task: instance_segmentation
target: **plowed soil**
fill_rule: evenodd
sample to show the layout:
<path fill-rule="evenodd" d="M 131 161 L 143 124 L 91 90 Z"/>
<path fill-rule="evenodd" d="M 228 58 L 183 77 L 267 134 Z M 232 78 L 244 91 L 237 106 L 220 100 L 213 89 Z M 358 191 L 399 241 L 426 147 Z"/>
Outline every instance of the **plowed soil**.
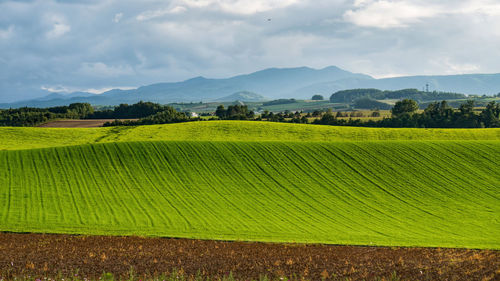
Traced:
<path fill-rule="evenodd" d="M 156 238 L 25 234 L 0 233 L 0 278 L 12 278 L 16 276 L 25 276 L 54 277 L 60 274 L 71 277 L 77 270 L 80 276 L 95 278 L 106 272 L 112 273 L 116 276 L 127 277 L 132 267 L 138 276 L 158 276 L 176 269 L 188 276 L 195 275 L 199 272 L 204 276 L 221 277 L 231 272 L 238 278 L 257 278 L 263 275 L 274 278 L 282 276 L 296 276 L 314 280 L 325 278 L 329 280 L 345 280 L 346 277 L 355 280 L 388 277 L 395 272 L 404 280 L 500 280 L 500 251 L 432 248 L 396 248 L 281 244 L 212 241 Z"/>

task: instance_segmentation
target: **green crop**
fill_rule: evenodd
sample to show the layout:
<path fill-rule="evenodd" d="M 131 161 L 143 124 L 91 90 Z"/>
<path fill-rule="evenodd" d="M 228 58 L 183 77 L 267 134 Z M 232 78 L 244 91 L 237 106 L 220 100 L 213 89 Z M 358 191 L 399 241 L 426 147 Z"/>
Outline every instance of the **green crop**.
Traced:
<path fill-rule="evenodd" d="M 368 245 L 458 247 L 500 249 L 500 143 L 497 130 L 415 130 L 347 128 L 240 122 L 202 122 L 189 124 L 85 130 L 46 130 L 29 128 L 11 129 L 9 136 L 2 135 L 3 139 L 19 140 L 17 147 L 25 150 L 0 151 L 0 227 L 1 231 L 183 237 L 187 238 Z M 102 141 L 109 143 L 34 149 L 24 149 L 33 146 L 59 146 L 72 143 L 90 143 Z M 497 139 L 489 141 L 442 141 L 446 138 L 456 139 L 462 136 L 471 139 Z M 32 139 L 39 133 L 46 134 L 37 141 L 22 141 L 22 131 Z M 371 139 L 398 139 L 406 141 L 344 141 Z M 178 139 L 183 141 L 156 141 L 124 142 L 134 140 Z M 241 141 L 245 140 L 281 139 L 289 141 Z M 3 148 L 14 149 L 14 144 L 3 144 Z M 426 141 L 406 140 L 411 138 L 430 139 Z M 320 142 L 328 139 L 341 139 L 336 142 Z"/>
<path fill-rule="evenodd" d="M 10 150 L 39 148 L 109 142 L 146 141 L 174 140 L 183 141 L 283 141 L 316 142 L 321 141 L 358 141 L 383 140 L 500 140 L 500 129 L 426 129 L 341 127 L 318 125 L 292 124 L 249 121 L 204 121 L 200 122 L 132 127 L 82 128 L 18 128 L 0 127 L 0 150 Z"/>

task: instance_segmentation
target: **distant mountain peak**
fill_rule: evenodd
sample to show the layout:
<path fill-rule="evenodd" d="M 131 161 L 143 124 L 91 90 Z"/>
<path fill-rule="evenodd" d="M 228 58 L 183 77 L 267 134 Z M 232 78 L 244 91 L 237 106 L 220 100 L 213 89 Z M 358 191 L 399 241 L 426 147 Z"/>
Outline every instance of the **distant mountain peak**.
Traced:
<path fill-rule="evenodd" d="M 269 99 L 259 94 L 253 92 L 247 91 L 238 91 L 228 96 L 217 99 L 216 101 L 225 101 L 230 102 L 234 101 L 255 102 L 269 100 Z"/>
<path fill-rule="evenodd" d="M 184 81 L 185 82 L 194 82 L 201 81 L 210 80 L 202 76 L 196 76 L 198 77 L 191 78 Z"/>

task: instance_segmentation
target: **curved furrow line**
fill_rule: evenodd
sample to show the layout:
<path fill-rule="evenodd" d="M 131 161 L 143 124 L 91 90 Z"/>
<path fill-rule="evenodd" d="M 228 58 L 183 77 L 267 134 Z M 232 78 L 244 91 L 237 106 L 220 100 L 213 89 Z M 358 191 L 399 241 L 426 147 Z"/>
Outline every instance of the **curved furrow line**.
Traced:
<path fill-rule="evenodd" d="M 13 198 L 13 191 L 12 193 L 13 182 L 11 161 L 13 161 L 10 156 L 13 154 L 10 154 L 5 153 L 0 155 L 0 160 L 1 158 L 0 164 L 2 176 L 1 175 L 0 179 L 6 179 L 6 183 L 5 183 L 7 187 L 1 188 L 0 193 L 2 196 L 0 197 L 2 204 L 2 222 L 9 222 L 9 216 L 11 212 L 11 206 Z"/>
<path fill-rule="evenodd" d="M 311 163 L 310 169 L 317 171 L 318 176 L 314 176 L 314 178 L 322 179 L 326 184 L 321 185 L 321 189 L 325 194 L 325 199 L 331 196 L 342 200 L 336 202 L 335 216 L 339 217 L 344 220 L 344 226 L 351 228 L 353 227 L 348 225 L 357 222 L 353 225 L 359 225 L 376 224 L 375 220 L 380 221 L 382 217 L 375 215 L 384 213 L 379 209 L 375 208 L 371 204 L 375 198 L 371 198 L 365 194 L 359 192 L 359 185 L 354 181 L 350 182 L 345 180 L 349 178 L 352 180 L 352 176 L 348 174 L 350 170 L 348 167 L 339 167 L 344 164 L 342 162 L 334 163 L 329 163 L 332 165 L 325 165 L 333 158 L 326 157 L 324 151 L 329 151 L 323 145 L 320 151 L 316 151 L 308 147 L 305 151 L 307 155 L 313 156 L 318 166 L 314 167 Z M 365 216 L 360 217 L 352 215 L 353 210 L 360 212 Z M 345 214 L 342 213 L 343 210 L 349 210 L 349 213 Z M 325 171 L 325 173 L 319 173 L 319 171 Z M 307 162 L 304 157 L 300 156 Z M 388 218 L 384 217 L 385 221 Z"/>
<path fill-rule="evenodd" d="M 157 190 L 162 194 L 163 198 L 167 201 L 171 208 L 175 210 L 177 216 L 181 218 L 184 224 L 184 228 L 186 229 L 190 227 L 190 222 L 181 210 L 181 207 L 185 205 L 189 205 L 186 201 L 184 197 L 177 193 L 173 191 L 172 186 L 179 186 L 180 184 L 174 176 L 170 166 L 165 160 L 165 155 L 160 151 L 159 144 L 155 143 L 152 147 L 152 153 L 151 158 L 155 159 L 154 154 L 159 161 L 151 161 L 151 163 L 154 168 L 154 172 L 153 174 L 159 178 L 159 183 L 162 183 L 162 188 Z M 182 206 L 177 206 L 175 201 L 181 202 Z M 167 178 L 166 173 L 168 173 L 172 178 Z"/>
<path fill-rule="evenodd" d="M 198 199 L 194 191 L 197 186 L 197 179 L 200 175 L 197 173 L 193 173 L 192 170 L 197 164 L 197 162 L 193 160 L 187 152 L 183 150 L 179 143 L 174 142 L 169 145 L 165 146 L 169 151 L 173 151 L 171 165 L 174 164 L 174 172 L 181 184 L 177 187 L 182 187 L 184 196 L 188 195 L 190 199 Z M 209 217 L 205 215 L 212 212 L 205 202 L 206 198 L 199 198 L 204 204 L 196 204 L 195 200 L 186 202 L 190 207 L 186 208 L 192 212 L 191 219 L 191 225 L 196 229 L 195 224 L 200 224 L 205 228 L 209 226 L 214 218 L 220 223 L 221 219 L 216 216 Z"/>
<path fill-rule="evenodd" d="M 118 192 L 109 192 L 109 187 L 112 183 L 112 176 L 109 172 L 109 165 L 107 165 L 106 154 L 102 151 L 98 151 L 96 147 L 88 146 L 84 146 L 76 153 L 75 158 L 79 160 L 74 163 L 75 167 L 78 167 L 79 176 L 77 185 L 84 186 L 92 200 L 89 202 L 90 208 L 86 211 L 95 215 L 99 223 L 108 222 L 112 225 L 116 225 L 119 224 L 118 217 L 119 210 L 122 210 L 123 204 L 119 209 L 114 206 L 117 201 L 117 196 Z M 99 196 L 93 196 L 95 190 Z M 102 159 L 101 155 L 106 159 Z M 81 162 L 80 166 L 77 162 Z"/>
<path fill-rule="evenodd" d="M 130 144 L 126 143 L 122 146 L 128 150 L 120 152 L 117 157 L 122 157 L 129 158 L 127 162 L 128 163 L 132 162 L 134 174 L 131 175 L 138 185 L 143 198 L 147 201 L 153 210 L 151 216 L 160 216 L 161 225 L 164 225 L 166 221 L 168 226 L 173 224 L 170 217 L 165 213 L 165 209 L 160 206 L 171 205 L 157 186 L 165 184 L 162 181 L 158 182 L 152 179 L 152 173 L 145 166 L 151 166 L 151 160 L 148 156 L 151 152 L 151 146 L 146 146 L 142 143 L 140 143 L 140 147 L 132 148 Z M 144 182 L 139 179 L 144 179 Z M 162 201 L 160 203 L 156 200 Z"/>
<path fill-rule="evenodd" d="M 127 159 L 123 159 L 129 156 L 122 149 L 123 145 L 115 144 L 113 147 L 113 151 L 112 153 L 115 157 L 110 158 L 114 161 L 113 167 L 120 169 L 120 175 L 122 186 L 126 192 L 134 202 L 141 214 L 139 217 L 141 219 L 141 223 L 145 223 L 148 227 L 152 227 L 155 225 L 154 220 L 152 216 L 148 210 L 147 206 L 151 207 L 152 205 L 149 201 L 144 195 L 142 191 L 142 186 L 137 180 L 135 175 L 134 162 Z M 146 207 L 144 203 L 148 203 Z M 132 169 L 134 169 L 132 173 Z"/>
<path fill-rule="evenodd" d="M 467 210 L 471 210 L 467 206 L 464 200 L 455 200 L 452 202 L 448 201 L 446 205 L 447 205 L 452 213 L 450 214 L 456 214 L 457 218 L 460 217 L 460 214 L 456 212 L 461 208 L 465 208 Z M 443 207 L 439 204 L 434 204 L 434 208 L 425 208 L 420 204 L 408 204 L 415 207 L 427 213 L 438 214 L 443 212 L 437 210 Z M 432 228 L 440 228 L 441 231 L 444 231 L 449 228 L 455 226 L 455 224 L 449 224 L 448 221 L 450 213 L 446 219 L 440 219 L 439 226 Z M 400 153 L 407 153 L 411 155 L 420 155 L 422 150 L 414 147 L 407 147 Z M 420 159 L 424 156 L 420 157 L 405 157 L 405 159 L 410 159 L 410 161 L 420 162 L 424 161 Z M 414 200 L 419 197 L 413 192 L 412 195 L 408 194 L 407 198 Z M 428 153 L 427 158 L 428 156 L 428 163 L 434 163 L 433 159 L 436 159 L 436 154 L 433 154 L 434 158 L 430 158 Z M 424 179 L 427 177 L 420 175 L 414 177 L 420 179 Z M 440 188 L 441 184 L 434 184 L 433 186 Z M 416 190 L 417 192 L 421 193 L 421 188 Z M 434 197 L 426 197 L 428 201 L 429 198 L 434 199 Z M 420 144 L 422 145 L 427 147 L 427 144 Z M 461 236 L 458 232 L 454 234 Z M 415 165 L 409 165 L 409 167 L 413 167 Z M 422 172 L 426 169 L 421 168 Z M 405 194 L 404 192 L 400 192 L 400 194 Z M 408 169 L 404 170 L 408 172 Z M 448 164 L 451 162 L 447 162 Z M 459 209 L 456 208 L 459 207 Z"/>
<path fill-rule="evenodd" d="M 127 223 L 131 221 L 133 225 L 137 225 L 136 214 L 128 204 L 126 204 L 126 200 L 122 200 L 122 196 L 128 195 L 127 193 L 123 194 L 123 189 L 117 187 L 121 181 L 121 177 L 115 181 L 116 175 L 121 175 L 120 172 L 114 164 L 109 151 L 109 146 L 104 145 L 100 146 L 95 146 L 90 146 L 90 152 L 92 153 L 82 155 L 83 158 L 84 168 L 89 171 L 93 171 L 92 176 L 88 178 L 89 181 L 94 183 L 94 189 L 100 194 L 100 199 L 97 197 L 95 202 L 98 207 L 103 201 L 106 208 L 102 207 L 103 211 L 100 213 L 111 213 L 109 219 L 113 221 L 114 225 L 118 225 L 121 223 Z M 94 156 L 95 161 L 91 161 L 90 156 Z M 97 157 L 98 155 L 103 157 Z"/>
<path fill-rule="evenodd" d="M 274 217 L 279 221 L 286 222 L 286 225 L 295 227 L 303 231 L 307 231 L 307 227 L 298 223 L 293 219 L 281 213 L 277 210 L 284 210 L 292 208 L 296 208 L 293 203 L 289 202 L 285 203 L 282 199 L 282 195 L 276 192 L 281 187 L 279 182 L 273 177 L 267 173 L 262 163 L 259 163 L 259 157 L 255 157 L 248 154 L 244 154 L 242 150 L 232 144 L 224 144 L 223 146 L 226 151 L 231 151 L 231 159 L 225 158 L 230 161 L 230 168 L 237 171 L 231 175 L 236 178 L 235 183 L 240 182 L 251 185 L 262 194 L 265 196 L 263 188 L 267 191 L 270 198 L 274 198 L 274 200 L 271 204 L 275 205 L 274 211 L 265 211 L 266 216 Z M 264 217 L 264 223 L 270 219 L 269 217 Z M 245 161 L 238 163 L 237 159 L 242 159 Z M 247 174 L 242 173 L 243 169 L 247 171 Z M 255 198 L 252 194 L 247 194 L 253 198 Z"/>
<path fill-rule="evenodd" d="M 363 162 L 358 161 L 365 171 L 372 169 L 372 167 L 377 167 L 376 173 L 372 172 L 371 177 L 382 185 L 389 186 L 397 191 L 399 195 L 407 200 L 414 201 L 414 204 L 422 205 L 426 203 L 424 200 L 420 199 L 422 194 L 426 195 L 434 199 L 432 196 L 438 196 L 442 194 L 438 190 L 422 188 L 426 185 L 433 186 L 439 186 L 437 182 L 430 183 L 426 183 L 428 178 L 422 173 L 426 172 L 427 167 L 415 164 L 409 155 L 405 155 L 405 150 L 396 149 L 392 148 L 392 154 L 387 154 L 387 147 L 381 151 L 382 145 L 365 145 L 353 144 L 358 152 L 357 159 L 363 159 Z M 387 177 L 388 172 L 391 174 L 397 174 L 399 178 Z M 398 174 L 398 169 L 400 169 L 404 167 L 405 174 Z M 406 159 L 405 163 L 397 159 Z M 413 179 L 419 179 L 417 182 Z M 384 171 L 379 173 L 380 170 Z"/>
<path fill-rule="evenodd" d="M 249 209 L 254 210 L 252 217 L 254 225 L 268 229 L 271 227 L 267 221 L 282 221 L 289 225 L 297 225 L 288 217 L 281 216 L 276 212 L 270 211 L 264 206 L 274 205 L 279 209 L 285 210 L 291 206 L 283 204 L 279 201 L 270 199 L 273 195 L 277 195 L 275 191 L 277 187 L 268 188 L 271 184 L 270 177 L 259 172 L 266 162 L 265 159 L 261 159 L 262 163 L 254 161 L 249 161 L 245 158 L 245 166 L 238 165 L 234 161 L 237 155 L 233 154 L 234 150 L 231 145 L 224 144 L 224 146 L 214 146 L 217 157 L 216 161 L 222 161 L 229 164 L 230 169 L 225 169 L 217 164 L 217 175 L 225 179 L 231 179 L 234 185 L 238 185 L 238 183 L 245 183 L 240 186 L 247 186 L 248 190 L 242 191 L 238 188 L 240 199 L 237 203 L 243 203 Z M 246 200 L 250 195 L 254 201 Z M 228 187 L 226 192 L 232 192 Z M 231 151 L 230 155 L 226 152 Z M 239 171 L 237 172 L 230 172 L 228 171 Z M 243 169 L 247 172 L 244 173 Z"/>
<path fill-rule="evenodd" d="M 59 208 L 60 212 L 54 212 L 55 216 L 65 213 L 66 217 L 74 217 L 72 211 L 74 211 L 76 215 L 76 220 L 67 221 L 63 219 L 62 221 L 66 223 L 76 223 L 82 225 L 85 221 L 82 210 L 80 210 L 80 202 L 86 197 L 82 193 L 82 186 L 80 183 L 85 178 L 83 174 L 80 174 L 79 177 L 66 177 L 67 173 L 62 173 L 63 182 L 69 182 L 68 187 L 63 190 L 58 189 L 55 177 L 52 183 L 45 184 L 40 180 L 40 188 L 44 190 L 47 193 L 53 195 L 54 201 L 61 205 Z M 53 171 L 61 171 L 61 165 L 57 165 L 58 158 L 55 150 L 52 154 L 40 153 L 44 159 L 40 162 L 44 164 L 44 174 L 53 174 Z M 42 204 L 41 209 L 51 209 L 52 206 L 43 207 L 43 202 L 39 202 Z M 77 167 L 80 165 L 77 164 L 70 167 Z M 80 196 L 75 195 L 79 192 Z M 75 150 L 73 151 L 80 151 L 80 149 Z M 66 193 L 69 198 L 66 198 Z M 44 194 L 40 195 L 44 197 Z M 46 166 L 48 166 L 48 170 Z"/>
<path fill-rule="evenodd" d="M 154 227 L 157 220 L 153 216 L 160 214 L 166 220 L 161 210 L 154 201 L 155 199 L 146 192 L 145 192 L 145 184 L 142 181 L 143 178 L 147 178 L 145 171 L 140 169 L 139 168 L 143 161 L 136 151 L 142 152 L 144 148 L 141 143 L 136 143 L 136 150 L 132 149 L 129 143 L 122 143 L 124 144 L 115 146 L 116 150 L 116 158 L 119 159 L 120 167 L 127 173 L 127 178 L 135 188 L 129 190 L 137 190 L 137 196 L 133 191 L 134 196 L 149 220 L 151 227 Z M 152 185 L 146 185 L 147 186 L 154 186 Z"/>
<path fill-rule="evenodd" d="M 352 208 L 356 208 L 360 212 L 377 220 L 378 221 L 369 220 L 363 223 L 368 223 L 376 225 L 379 222 L 385 220 L 386 222 L 388 218 L 392 219 L 396 223 L 400 223 L 401 219 L 395 216 L 392 212 L 388 212 L 388 208 L 382 208 L 380 204 L 388 204 L 388 201 L 379 202 L 380 200 L 385 199 L 372 192 L 359 181 L 355 188 L 348 188 L 349 184 L 344 184 L 344 190 L 341 191 L 347 194 L 345 201 L 350 204 Z M 356 168 L 345 166 L 345 171 L 352 171 L 351 175 L 346 174 L 345 177 L 352 177 L 358 174 Z M 326 153 L 324 154 L 337 154 L 337 152 L 333 151 L 331 147 L 323 147 Z M 341 160 L 338 162 L 344 164 Z M 330 169 L 332 174 L 334 171 Z"/>
<path fill-rule="evenodd" d="M 500 193 L 498 187 L 500 184 L 500 165 L 494 162 L 496 159 L 500 159 L 500 151 L 492 149 L 492 144 L 489 142 L 481 142 L 475 143 L 473 151 L 471 145 L 465 142 L 460 142 L 455 144 L 463 150 L 468 152 L 467 156 L 462 158 L 476 157 L 477 162 L 482 158 L 481 165 L 475 165 L 469 168 L 478 171 L 474 174 L 484 174 L 488 176 L 488 182 L 485 177 L 474 177 L 477 179 L 481 179 L 483 183 L 482 185 L 482 189 L 487 196 L 481 197 L 481 199 L 489 199 L 496 203 L 500 198 Z M 497 183 L 492 185 L 491 182 Z M 488 157 L 484 156 L 488 154 Z"/>
<path fill-rule="evenodd" d="M 187 174 L 187 169 L 182 169 L 183 164 L 180 159 L 177 144 L 173 142 L 167 143 L 157 143 L 158 147 L 163 150 L 161 159 L 162 165 L 169 172 L 172 177 L 172 184 L 168 186 L 173 187 L 175 196 L 182 203 L 177 207 L 182 210 L 183 216 L 188 224 L 188 229 L 195 229 L 196 224 L 202 223 L 204 226 L 208 225 L 208 221 L 203 218 L 203 214 L 199 212 L 197 202 L 193 200 L 192 185 L 191 181 Z"/>
<path fill-rule="evenodd" d="M 462 166 L 461 170 L 470 172 L 466 174 L 457 174 L 458 180 L 467 182 L 463 186 L 465 191 L 469 185 L 480 183 L 479 186 L 487 186 L 491 185 L 492 181 L 491 176 L 495 176 L 498 178 L 500 171 L 500 166 L 495 164 L 491 165 L 488 165 L 488 168 L 483 168 L 486 164 L 494 162 L 494 159 L 500 159 L 499 153 L 491 155 L 494 151 L 490 150 L 484 153 L 490 157 L 479 156 L 477 149 L 475 152 L 465 155 L 465 153 L 457 153 L 456 149 L 452 149 L 448 146 L 440 146 L 441 149 L 445 151 L 450 155 L 452 155 L 459 160 L 454 164 Z M 469 165 L 466 167 L 461 164 L 464 162 L 469 162 L 482 163 L 482 165 Z M 489 174 L 488 181 L 482 177 L 474 176 L 478 174 Z M 467 146 L 463 145 L 463 149 L 460 151 L 462 152 L 466 149 L 471 149 Z M 487 161 L 479 161 L 478 157 L 479 157 Z M 455 148 L 461 144 L 454 144 Z M 452 159 L 451 156 L 447 156 L 449 160 Z M 478 149 L 478 144 L 473 147 Z M 497 182 L 500 187 L 500 179 Z"/>
<path fill-rule="evenodd" d="M 355 171 L 361 176 L 368 182 L 373 185 L 386 194 L 390 196 L 390 198 L 394 199 L 401 202 L 406 205 L 427 215 L 434 216 L 438 219 L 443 219 L 443 218 L 435 215 L 428 210 L 420 208 L 417 206 L 408 202 L 399 197 L 397 193 L 391 191 L 387 188 L 374 181 L 374 179 L 353 166 L 353 163 L 357 163 L 356 159 L 347 153 L 343 151 L 338 151 L 343 154 L 346 159 L 335 155 L 337 157 L 341 160 L 354 171 Z M 372 177 L 374 172 L 369 172 Z"/>
<path fill-rule="evenodd" d="M 357 200 L 355 205 L 353 202 L 353 208 L 357 208 L 363 215 L 359 218 L 364 218 L 369 214 L 373 215 L 378 221 L 371 220 L 363 221 L 364 225 L 370 224 L 371 229 L 375 230 L 376 228 L 380 228 L 381 223 L 385 227 L 383 228 L 392 227 L 396 229 L 396 230 L 402 228 L 404 223 L 406 225 L 411 221 L 418 221 L 410 216 L 399 216 L 397 211 L 400 206 L 394 204 L 393 200 L 379 196 L 375 193 L 371 192 L 368 187 L 373 185 L 366 185 L 366 183 L 360 182 L 358 183 L 359 188 L 348 190 L 355 191 L 357 195 L 362 195 L 364 191 L 367 194 L 363 197 L 355 196 L 353 195 L 353 200 Z M 345 166 L 348 170 L 353 172 L 351 176 L 358 176 L 361 180 L 365 179 L 361 176 L 357 168 L 353 166 Z M 423 230 L 416 228 L 414 229 L 408 229 L 407 232 L 417 235 L 425 230 Z M 331 154 L 338 154 L 340 153 L 333 150 L 331 146 L 325 149 Z M 345 146 L 353 146 L 350 144 L 342 144 L 343 149 L 347 149 Z M 392 220 L 392 223 L 388 223 L 388 219 Z M 392 204 L 390 208 L 388 208 L 388 204 Z M 340 148 L 335 148 L 338 150 L 343 150 Z M 375 211 L 374 215 L 371 211 Z"/>
<path fill-rule="evenodd" d="M 134 152 L 133 162 L 139 167 L 138 171 L 146 180 L 146 187 L 151 187 L 154 194 L 147 194 L 148 197 L 153 198 L 157 198 L 161 200 L 161 202 L 154 201 L 155 209 L 159 212 L 155 213 L 162 217 L 161 218 L 163 222 L 167 221 L 167 225 L 173 225 L 174 223 L 169 215 L 169 212 L 167 212 L 167 206 L 169 211 L 173 210 L 178 211 L 168 199 L 165 194 L 160 187 L 164 187 L 167 183 L 162 176 L 163 172 L 159 170 L 155 162 L 156 161 L 151 161 L 151 159 L 147 156 L 155 153 L 155 145 L 149 146 L 145 145 L 141 143 L 141 154 Z M 167 190 L 170 188 L 163 188 L 163 190 Z M 154 173 L 150 170 L 157 171 Z"/>
<path fill-rule="evenodd" d="M 291 166 L 295 166 L 300 172 L 304 173 L 303 177 L 313 179 L 322 179 L 326 182 L 330 181 L 323 174 L 319 173 L 319 167 L 313 165 L 305 159 L 299 151 L 297 147 L 293 148 L 289 146 L 287 150 L 290 154 L 284 154 L 292 164 Z M 319 214 L 326 218 L 336 221 L 334 216 L 339 216 L 347 221 L 348 218 L 341 213 L 338 207 L 332 208 L 327 204 L 317 200 L 317 195 L 318 190 L 313 190 L 314 194 L 306 191 L 310 189 L 304 189 L 299 187 L 298 189 L 305 197 L 310 199 L 311 203 L 305 201 L 308 206 L 309 206 Z M 350 193 L 346 192 L 342 187 L 337 190 L 357 202 L 363 202 Z M 356 204 L 354 204 L 349 200 L 344 200 L 347 204 L 343 207 L 356 208 Z M 317 159 L 320 154 L 317 150 L 309 155 L 312 159 Z M 298 180 L 302 177 L 297 177 L 298 173 L 292 171 L 290 174 Z M 372 213 L 362 210 L 367 216 L 371 217 Z M 330 192 L 331 195 L 338 196 L 338 193 Z M 309 169 L 302 169 L 303 166 L 309 167 Z M 331 185 L 337 185 L 332 180 Z M 333 211 L 329 214 L 326 210 Z M 290 156 L 292 153 L 295 157 Z M 321 209 L 327 209 L 324 211 Z"/>
<path fill-rule="evenodd" d="M 360 173 L 359 169 L 349 163 L 338 155 L 342 153 L 342 149 L 331 147 L 325 147 L 325 151 L 331 155 L 341 163 L 353 173 L 351 176 L 357 176 L 362 180 L 366 181 L 366 176 Z M 366 204 L 366 202 L 362 199 L 366 199 L 366 196 L 363 197 L 355 196 L 351 193 L 345 192 L 351 196 L 346 198 L 353 199 L 359 204 L 374 211 L 383 215 L 390 215 L 386 213 L 370 204 Z M 362 189 L 351 189 L 351 191 L 355 191 L 357 195 L 364 195 L 362 191 L 366 192 L 368 188 L 361 185 L 358 186 Z M 370 182 L 373 187 L 380 187 L 376 183 Z M 346 200 L 349 202 L 351 200 Z M 385 202 L 389 203 L 390 201 Z"/>
<path fill-rule="evenodd" d="M 312 216 L 303 209 L 305 202 L 290 190 L 286 185 L 291 183 L 278 171 L 277 167 L 284 168 L 283 162 L 275 155 L 273 151 L 268 151 L 268 155 L 274 165 L 268 165 L 269 169 L 265 169 L 256 163 L 254 157 L 239 146 L 234 146 L 232 151 L 237 151 L 253 164 L 257 169 L 273 183 L 278 188 L 268 189 L 268 190 L 275 194 L 281 202 L 286 202 L 285 198 L 289 198 L 286 205 L 281 205 L 283 209 L 292 207 L 300 213 L 301 220 L 298 224 L 291 220 L 290 223 L 295 225 L 300 228 L 304 229 L 304 231 L 309 231 L 310 223 L 311 220 L 321 224 L 321 219 Z M 286 215 L 281 215 L 282 219 L 286 219 Z M 280 176 L 272 176 L 272 172 Z M 309 223 L 304 224 L 301 221 Z M 260 147 L 261 149 L 265 149 L 264 147 Z M 290 195 L 290 197 L 285 195 Z M 295 215 L 300 215 L 296 213 Z"/>
<path fill-rule="evenodd" d="M 211 153 L 205 153 L 213 149 L 206 143 L 199 145 L 194 145 L 190 141 L 185 144 L 194 153 L 188 156 L 190 160 L 195 159 L 201 160 L 206 158 L 206 161 L 199 161 L 193 166 L 194 172 L 204 176 L 200 178 L 201 182 L 200 185 L 207 186 L 210 191 L 206 193 L 207 198 L 211 198 L 210 202 L 217 202 L 219 203 L 206 209 L 209 214 L 221 222 L 224 221 L 219 219 L 216 210 L 223 206 L 231 209 L 231 213 L 234 213 L 232 224 L 236 222 L 240 225 L 245 225 L 245 218 L 250 219 L 253 217 L 242 208 L 239 208 L 236 203 L 226 196 L 231 193 L 225 193 L 221 191 L 225 186 L 222 177 L 218 177 L 216 173 L 212 173 L 212 166 L 209 166 Z M 239 171 L 233 169 L 234 174 Z M 209 204 L 205 205 L 209 207 Z M 239 213 L 235 212 L 239 211 Z"/>
<path fill-rule="evenodd" d="M 464 163 L 477 163 L 472 155 L 468 157 L 452 157 L 442 153 L 449 149 L 431 145 L 427 148 L 433 150 L 432 157 L 428 154 L 423 153 L 421 151 L 410 148 L 407 150 L 420 157 L 415 161 L 426 161 L 434 163 L 431 169 L 443 182 L 438 186 L 440 190 L 446 191 L 442 193 L 449 200 L 444 204 L 440 205 L 439 208 L 448 208 L 452 210 L 452 214 L 458 217 L 469 212 L 472 209 L 484 207 L 485 203 L 482 199 L 483 191 L 479 197 L 476 191 L 470 189 L 470 186 L 484 186 L 485 184 L 482 179 L 477 178 L 473 167 L 476 165 L 470 165 L 464 166 Z M 455 171 L 458 170 L 462 172 L 454 174 L 450 167 L 454 167 Z M 439 158 L 444 161 L 436 164 L 435 158 Z M 449 154 L 454 155 L 450 151 Z"/>
<path fill-rule="evenodd" d="M 369 217 L 379 219 L 374 214 L 362 208 L 358 208 L 355 203 L 350 200 L 343 201 L 348 204 L 343 208 L 349 210 L 349 213 L 345 214 L 352 214 L 353 211 L 355 211 L 363 213 L 363 219 L 358 219 L 356 216 L 350 215 L 347 217 L 342 214 L 342 208 L 338 208 L 333 209 L 332 215 L 340 217 L 344 217 L 346 222 L 349 222 L 354 225 L 357 225 L 358 229 L 370 230 L 374 233 L 377 233 L 377 226 L 373 219 L 366 219 Z M 316 159 L 322 154 L 320 151 L 316 151 L 310 154 L 311 159 Z M 302 148 L 302 146 L 291 149 L 286 149 L 289 151 L 294 151 L 299 155 L 300 148 Z M 287 154 L 290 160 L 295 159 L 291 162 L 296 162 L 300 160 L 289 157 L 292 154 Z M 331 216 L 322 211 L 318 212 L 324 216 L 328 217 Z M 354 201 L 361 200 L 350 194 L 351 198 L 355 198 Z M 297 163 L 295 163 L 299 169 L 300 169 L 300 165 Z M 326 204 L 319 207 L 324 207 L 328 208 Z M 310 176 L 306 169 L 306 176 Z M 317 167 L 311 170 L 319 170 Z M 344 185 L 344 189 L 349 185 Z M 335 196 L 337 194 L 331 193 Z M 344 192 L 346 191 L 340 189 Z M 358 227 L 362 226 L 362 228 Z"/>

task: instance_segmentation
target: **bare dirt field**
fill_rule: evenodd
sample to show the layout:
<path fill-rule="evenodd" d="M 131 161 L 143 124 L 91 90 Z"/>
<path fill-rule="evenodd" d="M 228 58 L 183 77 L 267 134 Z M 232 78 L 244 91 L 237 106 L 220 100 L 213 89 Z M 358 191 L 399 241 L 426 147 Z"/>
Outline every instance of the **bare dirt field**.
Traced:
<path fill-rule="evenodd" d="M 44 277 L 57 276 L 59 272 L 64 276 L 70 276 L 78 271 L 79 276 L 95 278 L 106 272 L 114 273 L 116 277 L 127 277 L 132 267 L 137 276 L 149 277 L 171 272 L 174 268 L 188 276 L 200 273 L 204 276 L 221 277 L 231 272 L 237 278 L 257 278 L 263 275 L 270 277 L 293 276 L 303 277 L 310 280 L 319 280 L 323 278 L 330 280 L 372 280 L 376 278 L 388 278 L 395 272 L 401 280 L 500 280 L 500 251 L 432 248 L 399 248 L 311 245 L 280 244 L 210 241 L 179 239 L 127 237 L 85 236 L 0 233 L 0 277 L 11 279 L 17 276 L 35 276 Z"/>
<path fill-rule="evenodd" d="M 113 121 L 116 119 L 90 119 L 86 120 L 63 120 L 51 121 L 43 124 L 38 127 L 44 127 L 65 128 L 85 128 L 98 127 L 102 127 L 104 123 Z M 125 119 L 128 120 L 138 120 L 136 119 Z"/>

